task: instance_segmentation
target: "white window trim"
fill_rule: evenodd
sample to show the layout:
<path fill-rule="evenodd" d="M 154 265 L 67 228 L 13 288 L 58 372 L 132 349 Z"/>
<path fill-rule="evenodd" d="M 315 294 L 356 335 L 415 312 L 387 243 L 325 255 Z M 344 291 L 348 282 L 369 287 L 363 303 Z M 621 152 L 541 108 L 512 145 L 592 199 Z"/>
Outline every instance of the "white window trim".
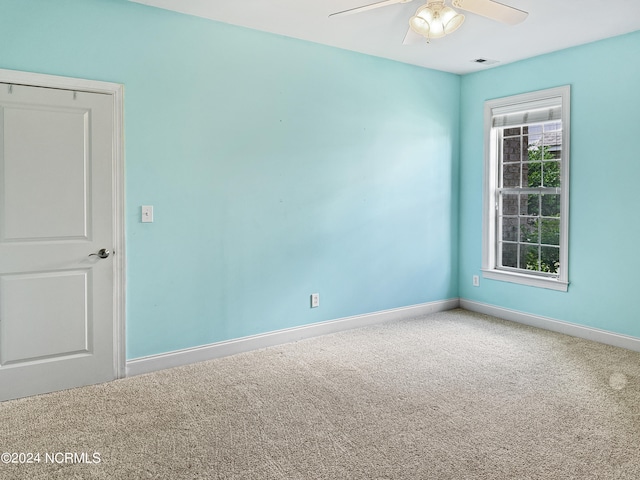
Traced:
<path fill-rule="evenodd" d="M 569 194 L 570 122 L 570 85 L 485 101 L 484 136 L 485 140 L 484 157 L 483 204 L 483 231 L 482 274 L 484 278 L 562 291 L 567 291 L 569 283 L 568 276 Z M 546 277 L 542 275 L 508 271 L 496 268 L 496 227 L 495 191 L 497 182 L 497 164 L 493 160 L 498 153 L 497 130 L 492 127 L 492 119 L 496 110 L 506 111 L 518 109 L 518 104 L 537 102 L 541 104 L 552 97 L 561 97 L 562 107 L 562 122 L 561 185 L 560 224 L 560 271 L 558 277 Z"/>

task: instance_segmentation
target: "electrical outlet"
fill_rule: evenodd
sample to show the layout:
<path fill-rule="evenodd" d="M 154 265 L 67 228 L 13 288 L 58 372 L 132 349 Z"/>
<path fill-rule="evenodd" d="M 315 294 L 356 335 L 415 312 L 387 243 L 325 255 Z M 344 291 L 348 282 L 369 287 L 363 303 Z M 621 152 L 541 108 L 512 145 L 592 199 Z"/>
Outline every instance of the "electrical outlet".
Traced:
<path fill-rule="evenodd" d="M 473 275 L 472 280 L 472 282 L 474 287 L 479 287 L 479 276 L 477 275 Z"/>
<path fill-rule="evenodd" d="M 315 294 L 311 294 L 311 308 L 315 308 L 319 307 L 320 303 L 319 293 L 313 293 Z"/>

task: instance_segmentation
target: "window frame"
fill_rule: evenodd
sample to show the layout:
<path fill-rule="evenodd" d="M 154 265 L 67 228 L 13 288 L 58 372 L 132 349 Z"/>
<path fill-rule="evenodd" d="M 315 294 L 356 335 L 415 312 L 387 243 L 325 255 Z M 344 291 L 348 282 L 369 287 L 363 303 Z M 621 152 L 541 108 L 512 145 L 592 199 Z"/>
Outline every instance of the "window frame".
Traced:
<path fill-rule="evenodd" d="M 567 292 L 569 283 L 568 274 L 569 246 L 569 184 L 570 134 L 570 85 L 485 101 L 484 116 L 484 137 L 485 141 L 484 156 L 483 195 L 483 231 L 482 274 L 484 278 Z M 494 117 L 498 116 L 497 112 L 520 112 L 531 111 L 533 106 L 554 104 L 556 102 L 561 106 L 562 138 L 562 147 L 560 159 L 560 237 L 559 241 L 560 269 L 556 277 L 516 268 L 504 269 L 499 267 L 497 263 L 498 236 L 498 182 L 501 146 L 499 142 L 504 126 L 493 127 Z M 529 122 L 525 120 L 521 125 L 539 124 L 539 121 Z"/>

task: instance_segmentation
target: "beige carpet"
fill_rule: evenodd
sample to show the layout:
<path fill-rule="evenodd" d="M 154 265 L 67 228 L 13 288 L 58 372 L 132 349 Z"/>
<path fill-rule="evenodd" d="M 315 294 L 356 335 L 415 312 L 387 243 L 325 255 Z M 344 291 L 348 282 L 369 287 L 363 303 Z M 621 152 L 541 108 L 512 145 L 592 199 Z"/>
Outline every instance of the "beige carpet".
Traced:
<path fill-rule="evenodd" d="M 42 455 L 38 464 L 0 464 L 0 479 L 280 479 L 640 479 L 640 354 L 456 310 L 412 320 L 359 329 L 100 385 L 2 403 L 0 407 L 0 452 L 34 452 Z M 77 454 L 65 463 L 61 453 Z M 53 455 L 45 463 L 45 452 Z"/>

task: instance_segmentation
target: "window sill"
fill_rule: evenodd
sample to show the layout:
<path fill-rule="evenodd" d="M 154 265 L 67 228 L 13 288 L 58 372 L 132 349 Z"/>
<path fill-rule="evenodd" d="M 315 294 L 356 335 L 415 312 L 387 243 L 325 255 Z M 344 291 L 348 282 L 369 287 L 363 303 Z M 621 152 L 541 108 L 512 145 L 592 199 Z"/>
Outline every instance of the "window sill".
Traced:
<path fill-rule="evenodd" d="M 553 278 L 548 278 L 529 275 L 519 273 L 496 270 L 482 270 L 483 278 L 502 281 L 519 284 L 536 287 L 550 289 L 558 291 L 568 291 L 568 282 L 563 281 Z"/>

